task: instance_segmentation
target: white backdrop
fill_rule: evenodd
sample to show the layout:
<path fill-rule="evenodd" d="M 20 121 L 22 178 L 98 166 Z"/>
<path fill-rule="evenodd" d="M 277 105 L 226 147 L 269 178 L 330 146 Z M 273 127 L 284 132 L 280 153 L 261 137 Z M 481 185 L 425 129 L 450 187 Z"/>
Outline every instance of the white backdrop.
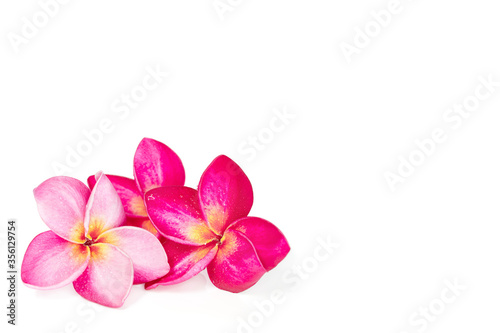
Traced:
<path fill-rule="evenodd" d="M 2 332 L 105 332 L 110 331 L 255 332 L 491 332 L 500 330 L 499 241 L 500 136 L 499 5 L 491 0 L 459 1 L 444 0 L 310 1 L 219 0 L 187 1 L 91 1 L 21 0 L 0 3 L 1 172 L 0 211 L 2 272 L 6 272 L 6 220 L 16 218 L 18 225 L 18 266 L 31 239 L 47 228 L 38 215 L 32 189 L 60 170 L 81 180 L 98 171 L 132 177 L 132 158 L 138 143 L 144 136 L 162 141 L 179 154 L 186 168 L 186 185 L 195 187 L 204 169 L 219 153 L 228 155 L 243 167 L 254 187 L 255 201 L 251 214 L 271 220 L 284 232 L 293 248 L 289 256 L 254 287 L 238 295 L 216 289 L 204 273 L 184 283 L 147 292 L 135 285 L 123 308 L 110 309 L 88 303 L 69 286 L 55 291 L 37 291 L 24 287 L 18 276 L 18 326 L 8 326 L 5 305 L 2 314 Z M 7 304 L 7 280 L 1 278 L 1 304 Z"/>

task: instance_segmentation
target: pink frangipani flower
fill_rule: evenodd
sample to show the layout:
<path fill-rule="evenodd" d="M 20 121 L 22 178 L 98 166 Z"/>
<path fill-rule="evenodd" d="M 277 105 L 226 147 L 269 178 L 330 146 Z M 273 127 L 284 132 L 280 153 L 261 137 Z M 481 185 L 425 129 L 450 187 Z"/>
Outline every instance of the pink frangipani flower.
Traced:
<path fill-rule="evenodd" d="M 148 138 L 144 138 L 139 144 L 136 150 L 133 163 L 134 179 L 112 175 L 107 175 L 119 195 L 125 210 L 127 218 L 125 225 L 137 226 L 146 229 L 161 239 L 161 235 L 157 231 L 151 223 L 148 217 L 143 199 L 144 195 L 147 191 L 157 187 L 170 186 L 180 186 L 184 185 L 185 177 L 184 169 L 181 161 L 175 152 L 161 142 Z M 95 184 L 95 176 L 90 176 L 87 181 L 91 190 Z"/>
<path fill-rule="evenodd" d="M 54 289 L 72 283 L 77 293 L 89 300 L 110 307 L 118 307 L 122 306 L 131 289 L 132 284 L 141 284 L 158 278 L 169 272 L 168 260 L 159 240 L 149 232 L 140 228 L 124 226 L 125 214 L 120 198 L 107 177 L 101 173 L 97 173 L 96 183 L 92 191 L 80 181 L 73 178 L 61 176 L 48 179 L 35 189 L 34 193 L 40 216 L 51 230 L 41 233 L 32 240 L 24 256 L 21 271 L 21 279 L 27 286 L 39 289 Z"/>
<path fill-rule="evenodd" d="M 146 283 L 146 289 L 151 289 L 161 285 L 169 285 L 179 283 L 188 279 L 207 268 L 209 278 L 216 287 L 231 292 L 241 292 L 251 287 L 268 271 L 274 268 L 288 253 L 290 248 L 286 239 L 279 229 L 271 223 L 261 218 L 247 216 L 253 204 L 253 193 L 250 181 L 238 165 L 226 156 L 221 155 L 215 159 L 202 175 L 197 191 L 191 188 L 181 186 L 161 187 L 148 191 L 145 196 L 145 202 L 150 219 L 156 228 L 167 240 L 163 243 L 171 268 L 170 272 L 158 280 Z"/>

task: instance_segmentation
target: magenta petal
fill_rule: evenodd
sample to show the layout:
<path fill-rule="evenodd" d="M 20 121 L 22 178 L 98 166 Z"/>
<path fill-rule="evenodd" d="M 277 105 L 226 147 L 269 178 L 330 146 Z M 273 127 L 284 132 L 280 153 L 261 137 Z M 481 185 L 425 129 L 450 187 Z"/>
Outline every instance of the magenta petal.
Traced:
<path fill-rule="evenodd" d="M 99 173 L 96 175 L 97 181 L 92 191 L 87 205 L 85 217 L 85 228 L 87 237 L 94 240 L 102 233 L 107 230 L 124 225 L 125 219 L 125 213 L 120 199 L 116 191 L 106 175 Z"/>
<path fill-rule="evenodd" d="M 217 243 L 213 242 L 206 245 L 198 246 L 193 246 L 181 244 L 168 240 L 167 240 L 162 244 L 167 254 L 171 268 L 170 272 L 165 276 L 155 281 L 146 283 L 145 288 L 148 290 L 155 288 L 160 285 L 171 285 L 180 283 L 187 280 L 201 272 L 210 263 L 217 253 Z"/>
<path fill-rule="evenodd" d="M 240 218 L 247 216 L 253 204 L 253 193 L 251 183 L 241 168 L 227 156 L 221 155 L 215 159 L 205 171 L 201 178 L 198 188 L 201 206 L 205 217 L 209 225 L 214 232 L 221 235 L 229 224 Z"/>
<path fill-rule="evenodd" d="M 222 239 L 216 256 L 207 267 L 207 271 L 210 279 L 215 286 L 220 289 L 236 293 L 246 290 L 252 286 L 262 277 L 266 270 L 262 265 L 254 247 L 250 241 L 243 234 L 238 231 L 227 229 Z"/>
<path fill-rule="evenodd" d="M 216 236 L 208 227 L 206 223 L 203 219 L 196 190 L 187 187 L 177 186 L 170 186 L 153 189 L 145 194 L 145 201 L 149 217 L 157 230 L 165 237 L 179 243 L 190 245 L 204 245 L 214 240 Z"/>
<path fill-rule="evenodd" d="M 132 286 L 134 276 L 132 260 L 122 251 L 113 245 L 102 243 L 90 245 L 91 257 L 86 270 L 73 283 L 74 288 L 80 295 L 86 299 L 105 306 L 112 307 L 118 307 L 122 306 L 130 291 Z"/>
<path fill-rule="evenodd" d="M 143 200 L 143 196 L 137 187 L 136 182 L 132 179 L 124 177 L 111 175 L 106 175 L 110 181 L 117 192 L 120 198 L 127 216 L 133 218 L 140 217 L 147 218 L 147 214 Z M 87 180 L 88 184 L 91 189 L 95 186 L 96 180 L 96 176 L 90 176 Z"/>
<path fill-rule="evenodd" d="M 40 216 L 50 229 L 51 229 L 59 236 L 69 241 L 80 243 L 85 241 L 84 223 L 85 209 L 90 193 L 89 189 L 80 181 L 71 177 L 60 176 L 53 177 L 45 181 L 34 190 L 34 194 Z"/>
<path fill-rule="evenodd" d="M 166 275 L 169 271 L 169 265 L 166 254 L 159 240 L 150 232 L 140 228 L 127 226 L 112 229 L 107 231 L 100 235 L 96 242 L 110 244 L 114 245 L 127 254 L 131 259 L 133 263 L 134 273 L 134 284 L 140 284 L 154 280 Z"/>
<path fill-rule="evenodd" d="M 273 224 L 263 219 L 255 217 L 247 217 L 236 221 L 229 226 L 227 230 L 236 230 L 241 232 L 250 240 L 256 251 L 265 269 L 269 271 L 278 265 L 286 256 L 289 253 L 290 249 L 288 242 L 282 232 Z"/>
<path fill-rule="evenodd" d="M 164 144 L 152 139 L 144 138 L 140 143 L 135 153 L 134 160 L 134 173 L 135 179 L 140 190 L 144 193 L 156 187 L 169 186 L 180 186 L 184 185 L 185 177 L 185 172 L 181 160 L 174 151 Z"/>
<path fill-rule="evenodd" d="M 95 185 L 97 180 L 96 179 L 96 175 L 92 175 L 87 178 L 87 183 L 91 191 L 93 189 Z M 107 175 L 109 179 L 109 177 L 111 175 Z"/>
<path fill-rule="evenodd" d="M 24 283 L 31 287 L 38 289 L 53 289 L 61 287 L 72 282 L 81 275 L 86 268 L 90 257 L 90 251 L 86 246 L 70 242 L 60 237 L 50 230 L 42 233 L 35 237 L 29 245 L 23 259 L 21 270 L 21 278 Z"/>

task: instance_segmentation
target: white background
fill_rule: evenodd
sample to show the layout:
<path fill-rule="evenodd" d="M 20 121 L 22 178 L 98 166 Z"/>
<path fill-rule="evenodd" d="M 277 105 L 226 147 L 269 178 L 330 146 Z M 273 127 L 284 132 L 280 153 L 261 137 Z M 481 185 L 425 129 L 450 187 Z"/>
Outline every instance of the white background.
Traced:
<path fill-rule="evenodd" d="M 499 5 L 491 0 L 457 1 L 401 0 L 399 13 L 348 62 L 341 49 L 342 42 L 353 44 L 358 28 L 373 27 L 371 12 L 386 9 L 390 1 L 293 1 L 235 0 L 222 19 L 210 1 L 68 1 L 42 28 L 16 51 L 8 37 L 22 34 L 23 25 L 42 9 L 36 0 L 4 1 L 0 4 L 0 56 L 1 164 L 0 219 L 2 223 L 2 272 L 6 270 L 5 224 L 8 218 L 17 218 L 19 263 L 31 239 L 47 228 L 38 216 L 32 189 L 54 174 L 53 163 L 65 163 L 68 146 L 74 150 L 85 138 L 83 132 L 97 128 L 103 119 L 110 118 L 114 127 L 68 175 L 83 180 L 97 171 L 131 177 L 133 153 L 143 136 L 164 142 L 178 153 L 186 167 L 186 185 L 195 187 L 203 170 L 218 154 L 226 154 L 239 163 L 253 182 L 255 201 L 251 214 L 274 222 L 287 236 L 293 250 L 286 259 L 252 288 L 238 295 L 220 291 L 202 274 L 182 284 L 146 292 L 136 285 L 122 309 L 94 308 L 74 291 L 71 285 L 55 291 L 34 291 L 18 283 L 18 327 L 6 325 L 6 278 L 1 278 L 2 332 L 87 332 L 154 331 L 177 332 L 237 332 L 242 320 L 254 324 L 239 332 L 419 332 L 490 332 L 499 331 L 500 289 L 499 250 L 500 189 L 499 129 L 500 86 L 455 130 L 442 118 L 447 109 L 474 94 L 481 75 L 500 82 Z M 448 137 L 392 192 L 383 174 L 397 171 L 400 155 L 407 159 L 417 147 L 414 141 L 430 138 L 434 128 L 442 128 Z M 147 66 L 169 72 L 169 77 L 128 115 L 113 112 L 113 102 L 142 83 Z M 295 115 L 253 158 L 237 149 L 252 136 L 265 136 L 275 110 L 286 108 Z M 314 266 L 318 237 L 337 240 L 341 245 L 327 259 Z M 287 296 L 265 319 L 253 302 L 266 302 L 277 288 Z M 447 279 L 468 287 L 440 310 Z M 439 313 L 426 326 L 409 322 L 417 310 L 431 306 Z M 292 267 L 305 264 L 310 272 L 306 278 L 289 281 Z"/>

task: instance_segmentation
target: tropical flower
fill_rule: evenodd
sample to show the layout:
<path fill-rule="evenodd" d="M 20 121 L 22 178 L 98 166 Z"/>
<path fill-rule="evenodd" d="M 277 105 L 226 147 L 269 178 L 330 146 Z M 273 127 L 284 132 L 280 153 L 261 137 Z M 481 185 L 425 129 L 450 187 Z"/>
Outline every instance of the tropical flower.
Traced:
<path fill-rule="evenodd" d="M 42 233 L 35 237 L 29 245 L 24 257 L 21 270 L 22 281 L 30 287 L 38 289 L 54 289 L 72 283 L 76 292 L 88 300 L 110 307 L 121 307 L 130 291 L 132 284 L 141 284 L 158 278 L 169 272 L 168 260 L 159 240 L 152 234 L 140 228 L 124 226 L 125 214 L 120 199 L 108 178 L 100 172 L 96 176 L 97 181 L 92 191 L 77 179 L 61 176 L 48 179 L 35 189 L 34 193 L 40 216 L 51 230 Z"/>
<path fill-rule="evenodd" d="M 126 225 L 141 227 L 149 231 L 161 239 L 161 235 L 157 231 L 151 223 L 148 217 L 143 199 L 144 193 L 156 187 L 177 185 L 184 186 L 185 176 L 184 168 L 181 161 L 174 151 L 162 143 L 152 139 L 144 138 L 140 143 L 135 153 L 133 164 L 134 178 L 136 180 L 120 176 L 107 175 L 117 192 L 123 204 L 127 218 Z M 91 190 L 95 184 L 95 177 L 91 176 L 87 180 Z"/>
<path fill-rule="evenodd" d="M 268 271 L 274 268 L 288 253 L 290 248 L 286 239 L 279 229 L 271 223 L 261 218 L 247 216 L 253 204 L 253 193 L 250 181 L 238 165 L 226 156 L 221 155 L 214 160 L 202 176 L 197 190 L 181 186 L 162 187 L 153 189 L 146 193 L 145 200 L 148 214 L 155 227 L 167 240 L 163 243 L 171 268 L 170 272 L 158 280 L 146 283 L 146 289 L 151 289 L 161 285 L 171 285 L 187 280 L 206 268 L 210 279 L 217 288 L 232 292 L 241 292 L 251 287 Z"/>

